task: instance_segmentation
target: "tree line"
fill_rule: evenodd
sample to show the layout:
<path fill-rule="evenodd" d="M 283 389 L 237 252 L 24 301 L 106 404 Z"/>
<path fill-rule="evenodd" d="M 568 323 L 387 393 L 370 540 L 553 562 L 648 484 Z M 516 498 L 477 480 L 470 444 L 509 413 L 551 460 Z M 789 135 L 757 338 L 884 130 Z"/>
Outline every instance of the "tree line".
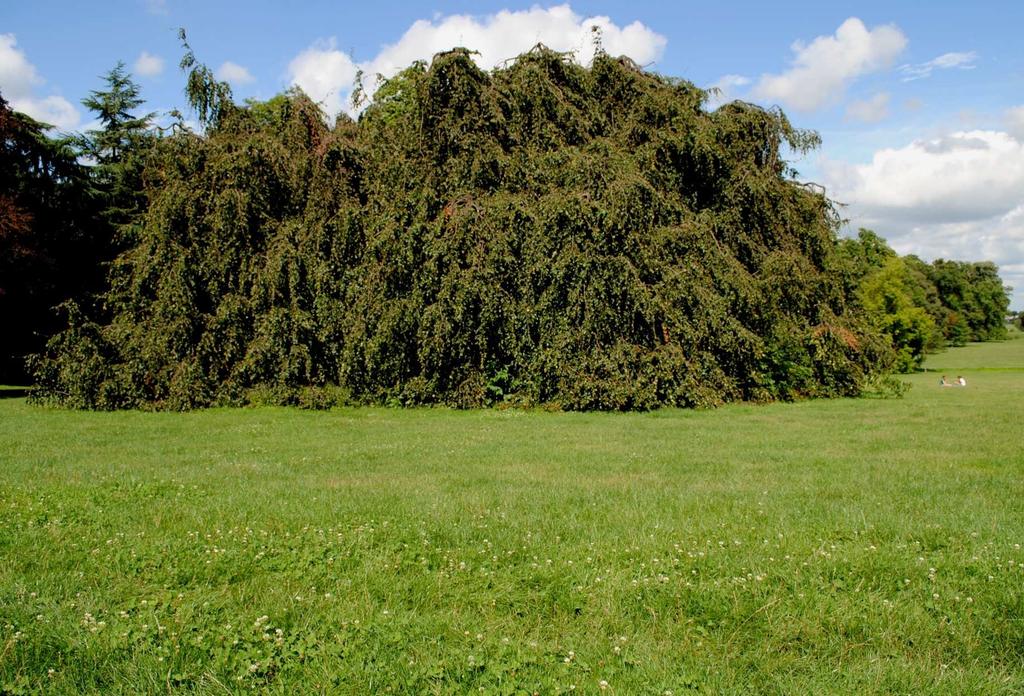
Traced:
<path fill-rule="evenodd" d="M 818 145 L 816 134 L 794 128 L 782 112 L 736 101 L 708 112 L 706 91 L 599 52 L 588 68 L 540 45 L 499 70 L 481 71 L 462 48 L 417 63 L 383 83 L 357 121 L 342 115 L 328 126 L 320 107 L 297 89 L 264 101 L 239 102 L 185 44 L 186 96 L 204 128 L 195 133 L 180 121 L 159 130 L 121 64 L 85 102 L 103 126 L 80 136 L 49 137 L 44 126 L 1 103 L 0 320 L 10 328 L 2 345 L 4 380 L 24 378 L 24 355 L 39 400 L 80 408 L 181 408 L 262 402 L 324 406 L 342 402 L 476 406 L 496 403 L 549 404 L 568 409 L 640 409 L 858 394 L 877 387 L 880 374 L 916 368 L 925 352 L 950 344 L 1001 337 L 1007 297 L 993 265 L 899 258 L 880 237 L 864 230 L 856 240 L 838 240 L 839 216 L 822 191 L 800 184 L 780 153 L 784 144 L 801 151 Z"/>
<path fill-rule="evenodd" d="M 913 255 L 900 256 L 879 236 L 871 230 L 860 229 L 857 238 L 839 239 L 839 253 L 844 262 L 848 293 L 876 327 L 889 338 L 896 353 L 894 369 L 899 372 L 909 372 L 919 368 L 926 354 L 950 346 L 962 346 L 968 342 L 1005 339 L 1007 335 L 1008 291 L 998 275 L 997 267 L 991 262 L 968 262 L 938 259 L 929 264 Z"/>
<path fill-rule="evenodd" d="M 91 93 L 83 102 L 101 126 L 81 134 L 49 134 L 50 126 L 12 109 L 0 93 L 0 326 L 4 326 L 0 347 L 0 383 L 21 384 L 30 379 L 25 359 L 44 350 L 46 341 L 65 325 L 59 308 L 66 310 L 76 304 L 90 309 L 104 287 L 108 265 L 127 242 L 147 199 L 141 177 L 143 162 L 159 136 L 152 123 L 154 114 L 136 114 L 143 102 L 138 85 L 134 83 L 121 62 L 104 77 L 104 88 Z"/>

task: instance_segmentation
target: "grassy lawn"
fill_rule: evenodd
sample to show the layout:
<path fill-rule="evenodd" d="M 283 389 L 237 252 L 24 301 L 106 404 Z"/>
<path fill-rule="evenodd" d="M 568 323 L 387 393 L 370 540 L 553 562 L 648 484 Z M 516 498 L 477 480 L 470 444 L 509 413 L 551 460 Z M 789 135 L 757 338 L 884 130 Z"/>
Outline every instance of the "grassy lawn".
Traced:
<path fill-rule="evenodd" d="M 970 344 L 960 348 L 953 348 L 928 357 L 925 368 L 933 371 L 978 370 L 1024 370 L 1024 347 L 1021 342 L 1024 336 L 1021 332 L 1015 330 L 1010 334 L 1011 340 L 999 342 Z"/>
<path fill-rule="evenodd" d="M 940 388 L 934 372 L 912 375 L 913 387 L 903 400 L 842 400 L 626 415 L 496 411 L 349 409 L 320 412 L 265 408 L 187 413 L 85 413 L 42 409 L 17 398 L 0 399 L 0 693 L 235 693 L 256 688 L 271 693 L 916 693 L 1020 693 L 1024 688 L 1024 461 L 1020 437 L 1024 411 L 1024 339 L 947 351 L 927 366 L 966 376 L 968 388 Z"/>

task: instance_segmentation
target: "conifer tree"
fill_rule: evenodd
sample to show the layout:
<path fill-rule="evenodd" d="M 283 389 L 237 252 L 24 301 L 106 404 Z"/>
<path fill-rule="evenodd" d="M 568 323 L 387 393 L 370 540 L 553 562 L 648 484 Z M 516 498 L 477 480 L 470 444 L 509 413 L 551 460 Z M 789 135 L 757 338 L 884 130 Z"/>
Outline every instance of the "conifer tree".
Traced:
<path fill-rule="evenodd" d="M 130 223 L 144 205 L 142 174 L 145 156 L 154 139 L 151 124 L 154 113 L 138 115 L 137 110 L 144 102 L 140 95 L 140 89 L 126 70 L 123 62 L 119 62 L 103 78 L 105 85 L 103 89 L 93 91 L 82 102 L 99 120 L 101 128 L 87 131 L 78 142 L 83 156 L 95 164 L 92 172 L 94 181 L 103 198 L 104 218 L 111 227 L 110 238 L 116 234 L 117 229 Z"/>
<path fill-rule="evenodd" d="M 43 349 L 46 339 L 59 325 L 53 306 L 89 287 L 98 287 L 100 279 L 85 260 L 89 258 L 96 221 L 95 196 L 87 170 L 77 162 L 75 150 L 67 136 L 50 137 L 47 133 L 49 126 L 11 108 L 0 95 L 0 327 L 0 383 L 20 383 L 26 379 L 25 356 Z"/>

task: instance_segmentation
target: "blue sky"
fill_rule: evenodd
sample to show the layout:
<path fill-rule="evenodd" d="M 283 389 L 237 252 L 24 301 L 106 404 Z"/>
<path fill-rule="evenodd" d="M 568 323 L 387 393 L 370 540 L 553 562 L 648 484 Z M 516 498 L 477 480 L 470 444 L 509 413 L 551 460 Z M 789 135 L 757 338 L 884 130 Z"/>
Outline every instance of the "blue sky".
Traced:
<path fill-rule="evenodd" d="M 589 26 L 600 23 L 608 52 L 624 53 L 659 72 L 722 88 L 724 97 L 781 105 L 796 125 L 820 131 L 823 148 L 796 164 L 804 177 L 824 184 L 850 220 L 849 227 L 872 226 L 900 251 L 931 258 L 990 259 L 999 263 L 1004 280 L 1015 287 L 1013 307 L 1024 310 L 1024 50 L 1019 35 L 1024 22 L 1024 2 L 863 2 L 853 3 L 677 2 L 582 2 L 563 4 L 519 4 L 511 2 L 358 3 L 336 2 L 238 2 L 151 0 L 92 3 L 39 1 L 6 4 L 0 11 L 0 92 L 16 107 L 65 129 L 87 128 L 91 118 L 79 101 L 103 83 L 99 77 L 121 59 L 131 68 L 151 111 L 184 106 L 176 27 L 185 27 L 197 56 L 230 81 L 238 97 L 266 98 L 296 83 L 332 110 L 351 108 L 347 98 L 356 69 L 387 74 L 417 58 L 460 44 L 482 51 L 480 60 L 487 68 L 541 41 L 561 50 L 578 50 L 581 62 L 587 62 Z"/>

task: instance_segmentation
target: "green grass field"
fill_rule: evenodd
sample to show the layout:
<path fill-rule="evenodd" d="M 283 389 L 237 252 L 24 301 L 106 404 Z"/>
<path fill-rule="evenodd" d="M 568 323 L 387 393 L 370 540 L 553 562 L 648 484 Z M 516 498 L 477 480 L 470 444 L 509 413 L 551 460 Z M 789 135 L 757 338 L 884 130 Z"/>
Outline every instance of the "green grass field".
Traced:
<path fill-rule="evenodd" d="M 928 357 L 925 368 L 933 371 L 978 370 L 1024 370 L 1024 348 L 1021 344 L 1024 335 L 1017 331 L 1012 331 L 1010 340 L 999 342 L 970 344 L 964 347 L 950 349 Z"/>
<path fill-rule="evenodd" d="M 42 409 L 17 398 L 0 399 L 0 693 L 352 693 L 657 693 L 1021 693 L 1024 689 L 1024 462 L 1020 437 L 1024 411 L 1024 339 L 946 351 L 927 367 L 966 375 L 968 388 L 940 388 L 934 371 L 908 377 L 914 388 L 901 400 L 841 400 L 625 415 L 498 411 L 343 409 L 325 412 L 264 408 L 186 413 L 85 413 Z"/>

